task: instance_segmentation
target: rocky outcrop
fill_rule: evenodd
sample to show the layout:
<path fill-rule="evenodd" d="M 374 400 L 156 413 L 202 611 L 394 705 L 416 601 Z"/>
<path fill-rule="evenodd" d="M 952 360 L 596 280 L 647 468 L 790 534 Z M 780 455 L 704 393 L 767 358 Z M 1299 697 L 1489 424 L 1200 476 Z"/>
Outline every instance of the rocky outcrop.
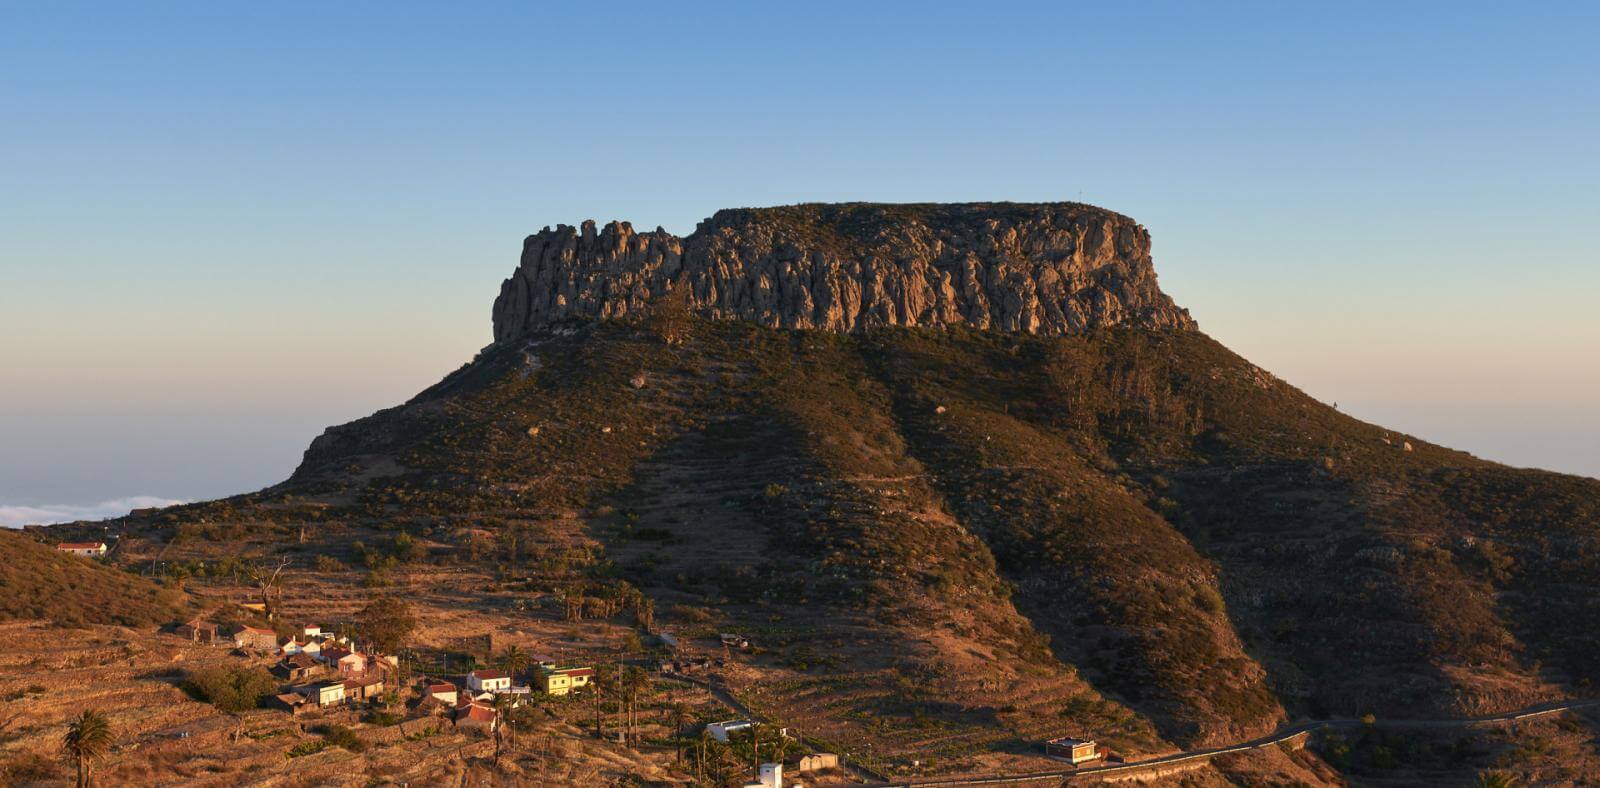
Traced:
<path fill-rule="evenodd" d="M 683 239 L 661 230 L 639 234 L 626 222 L 547 228 L 526 240 L 519 270 L 504 282 L 493 312 L 495 339 L 502 342 L 568 319 L 620 318 L 642 313 L 657 299 L 675 292 L 695 311 L 712 318 L 751 321 L 767 327 L 853 332 L 880 326 L 971 326 L 1004 331 L 1056 335 L 1118 325 L 1165 329 L 1193 329 L 1194 320 L 1159 290 L 1151 261 L 1148 231 L 1127 217 L 1080 203 L 905 205 L 854 203 L 720 211 Z"/>

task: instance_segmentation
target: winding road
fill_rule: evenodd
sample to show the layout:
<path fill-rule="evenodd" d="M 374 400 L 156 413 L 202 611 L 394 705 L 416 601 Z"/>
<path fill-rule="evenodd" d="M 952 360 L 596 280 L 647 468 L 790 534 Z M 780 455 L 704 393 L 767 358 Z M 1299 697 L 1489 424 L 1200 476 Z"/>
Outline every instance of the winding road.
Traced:
<path fill-rule="evenodd" d="M 1351 728 L 1367 724 L 1359 719 L 1328 719 L 1302 722 L 1281 727 L 1272 734 L 1236 744 L 1181 752 L 1128 763 L 1023 773 L 926 779 L 903 782 L 878 783 L 893 788 L 920 788 L 936 786 L 968 786 L 1016 784 L 1051 779 L 1061 779 L 1063 784 L 1074 778 L 1089 778 L 1154 769 L 1197 760 L 1207 760 L 1215 756 L 1276 745 L 1321 728 Z M 1520 721 L 1577 709 L 1600 706 L 1600 700 L 1570 700 L 1541 704 L 1514 711 L 1477 717 L 1444 719 L 1378 719 L 1372 725 L 1382 728 L 1453 728 Z"/>

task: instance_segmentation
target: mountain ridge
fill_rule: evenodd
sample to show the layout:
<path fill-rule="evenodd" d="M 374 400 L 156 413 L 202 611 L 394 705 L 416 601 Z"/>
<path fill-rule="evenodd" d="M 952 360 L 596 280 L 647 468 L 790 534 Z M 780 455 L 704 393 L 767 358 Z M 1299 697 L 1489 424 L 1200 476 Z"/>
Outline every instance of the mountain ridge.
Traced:
<path fill-rule="evenodd" d="M 494 338 L 502 342 L 571 318 L 612 319 L 640 313 L 653 301 L 674 294 L 696 313 L 715 319 L 742 319 L 765 327 L 856 332 L 877 327 L 962 325 L 1033 334 L 1056 335 L 1116 325 L 1180 329 L 1195 328 L 1194 320 L 1159 289 L 1151 259 L 1149 232 L 1129 217 L 1083 203 L 820 203 L 720 210 L 682 239 L 661 229 L 637 234 L 629 223 L 558 225 L 527 237 L 518 271 L 504 281 L 493 310 Z"/>

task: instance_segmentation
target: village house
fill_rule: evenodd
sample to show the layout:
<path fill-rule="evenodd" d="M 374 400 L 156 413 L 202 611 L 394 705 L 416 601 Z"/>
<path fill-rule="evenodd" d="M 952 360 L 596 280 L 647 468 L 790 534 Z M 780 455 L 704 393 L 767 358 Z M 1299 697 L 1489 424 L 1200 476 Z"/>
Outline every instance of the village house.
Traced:
<path fill-rule="evenodd" d="M 544 692 L 549 695 L 556 696 L 565 695 L 574 690 L 579 689 L 589 684 L 595 672 L 592 667 L 568 667 L 564 668 L 550 667 L 543 667 L 540 672 L 541 685 Z"/>
<path fill-rule="evenodd" d="M 783 763 L 761 763 L 758 769 L 757 782 L 746 784 L 744 788 L 784 788 Z M 804 788 L 801 784 L 792 782 L 788 784 L 794 788 Z"/>
<path fill-rule="evenodd" d="M 59 551 L 85 557 L 100 558 L 106 555 L 108 548 L 104 542 L 67 542 L 55 545 Z"/>
<path fill-rule="evenodd" d="M 1074 765 L 1099 759 L 1103 755 L 1095 741 L 1066 737 L 1048 740 L 1044 744 L 1045 754 L 1049 757 L 1065 760 Z"/>
<path fill-rule="evenodd" d="M 426 697 L 432 698 L 440 702 L 449 704 L 453 706 L 458 702 L 459 690 L 457 686 L 449 682 L 431 682 L 424 680 L 421 693 Z"/>
<path fill-rule="evenodd" d="M 322 667 L 320 663 L 308 655 L 301 653 L 286 657 L 273 666 L 271 673 L 288 681 L 295 681 L 307 678 L 321 671 Z"/>
<path fill-rule="evenodd" d="M 308 640 L 321 638 L 322 634 L 322 628 L 318 625 L 312 625 L 308 624 L 301 627 L 299 637 Z"/>
<path fill-rule="evenodd" d="M 294 693 L 273 695 L 267 703 L 270 707 L 289 712 L 293 716 L 299 716 L 315 707 L 308 702 L 306 696 Z"/>
<path fill-rule="evenodd" d="M 839 768 L 839 758 L 837 754 L 831 753 L 814 753 L 814 754 L 802 756 L 798 763 L 798 771 L 804 773 Z"/>
<path fill-rule="evenodd" d="M 364 655 L 341 648 L 327 648 L 322 651 L 321 660 L 335 669 L 341 676 L 349 676 L 363 674 L 367 669 L 367 661 Z"/>
<path fill-rule="evenodd" d="M 709 723 L 706 727 L 707 733 L 718 742 L 725 744 L 729 742 L 730 734 L 740 731 L 753 729 L 752 721 L 740 719 Z"/>
<path fill-rule="evenodd" d="M 476 730 L 492 734 L 498 726 L 498 714 L 494 709 L 477 703 L 470 703 L 457 708 L 454 719 L 456 728 L 462 730 Z"/>
<path fill-rule="evenodd" d="M 278 643 L 277 635 L 273 630 L 249 626 L 241 626 L 235 630 L 232 636 L 235 646 L 239 648 L 269 651 L 277 648 Z"/>
<path fill-rule="evenodd" d="M 420 716 L 445 716 L 453 719 L 456 707 L 454 703 L 445 702 L 432 695 L 425 695 L 413 705 L 413 711 Z"/>
<path fill-rule="evenodd" d="M 178 636 L 187 638 L 193 642 L 211 644 L 218 643 L 218 626 L 214 623 L 197 618 L 179 625 L 174 631 Z"/>
<path fill-rule="evenodd" d="M 320 707 L 328 707 L 344 702 L 345 698 L 343 682 L 332 681 L 294 687 L 293 691 L 306 697 Z"/>
<path fill-rule="evenodd" d="M 510 689 L 512 681 L 511 677 L 503 671 L 489 670 L 480 670 L 467 674 L 467 685 L 475 694 L 505 692 Z"/>
<path fill-rule="evenodd" d="M 322 646 L 314 640 L 306 641 L 291 639 L 282 644 L 280 650 L 284 655 L 305 654 L 311 657 L 320 659 Z"/>
<path fill-rule="evenodd" d="M 380 696 L 384 690 L 384 684 L 381 678 L 376 677 L 349 678 L 343 682 L 345 698 L 356 700 L 367 700 Z"/>
<path fill-rule="evenodd" d="M 733 633 L 720 633 L 719 638 L 722 645 L 729 648 L 738 649 L 745 649 L 749 647 L 750 643 L 748 639 L 740 635 Z"/>
<path fill-rule="evenodd" d="M 398 673 L 399 667 L 399 660 L 397 656 L 393 655 L 384 655 L 383 654 L 367 654 L 368 665 L 369 669 L 378 671 L 381 673 Z"/>

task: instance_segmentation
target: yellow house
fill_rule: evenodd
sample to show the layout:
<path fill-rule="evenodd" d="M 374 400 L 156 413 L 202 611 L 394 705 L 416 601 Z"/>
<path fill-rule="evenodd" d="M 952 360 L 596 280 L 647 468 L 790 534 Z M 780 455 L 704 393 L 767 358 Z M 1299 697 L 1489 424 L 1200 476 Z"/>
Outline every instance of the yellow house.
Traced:
<path fill-rule="evenodd" d="M 541 668 L 541 679 L 543 688 L 546 694 L 555 696 L 568 694 L 572 690 L 581 688 L 589 684 L 595 672 L 592 667 L 568 667 L 564 668 L 550 667 Z"/>

